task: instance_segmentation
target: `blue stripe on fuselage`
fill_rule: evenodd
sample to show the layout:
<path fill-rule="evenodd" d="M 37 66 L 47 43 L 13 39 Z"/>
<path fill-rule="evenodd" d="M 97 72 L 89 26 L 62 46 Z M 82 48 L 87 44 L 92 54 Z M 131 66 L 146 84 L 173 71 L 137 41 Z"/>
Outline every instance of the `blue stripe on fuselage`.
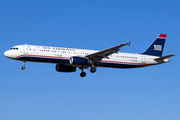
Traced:
<path fill-rule="evenodd" d="M 69 64 L 69 59 L 62 59 L 50 58 L 36 57 L 32 57 L 25 56 L 17 58 L 17 60 L 26 61 L 39 62 L 54 63 Z M 101 62 L 96 65 L 94 66 L 98 67 L 102 67 L 117 68 L 131 68 L 146 67 L 143 65 L 139 65 L 127 64 L 115 63 L 105 62 Z"/>
<path fill-rule="evenodd" d="M 69 63 L 69 59 L 61 59 L 49 58 L 35 57 L 30 57 L 24 56 L 26 57 L 21 57 L 16 60 L 20 60 L 29 61 L 36 62 L 40 62 L 53 63 Z"/>

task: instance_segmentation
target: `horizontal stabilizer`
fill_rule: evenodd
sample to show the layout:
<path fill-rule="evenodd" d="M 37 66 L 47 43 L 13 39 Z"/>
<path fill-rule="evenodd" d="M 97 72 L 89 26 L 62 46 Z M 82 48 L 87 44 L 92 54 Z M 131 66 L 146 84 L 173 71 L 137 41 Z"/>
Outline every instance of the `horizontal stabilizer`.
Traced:
<path fill-rule="evenodd" d="M 173 56 L 175 56 L 175 54 L 171 54 L 173 55 L 169 55 L 162 57 L 154 59 L 155 60 L 163 60 L 169 58 Z"/>

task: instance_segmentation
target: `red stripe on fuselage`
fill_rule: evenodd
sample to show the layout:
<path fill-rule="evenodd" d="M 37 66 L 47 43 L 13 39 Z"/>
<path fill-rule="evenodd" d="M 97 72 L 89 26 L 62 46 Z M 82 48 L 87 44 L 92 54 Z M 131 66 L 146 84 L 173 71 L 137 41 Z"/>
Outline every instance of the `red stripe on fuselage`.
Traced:
<path fill-rule="evenodd" d="M 35 57 L 44 58 L 48 58 L 61 59 L 70 59 L 70 57 L 62 57 L 48 56 L 37 55 L 23 54 L 24 55 L 20 55 L 15 58 L 17 59 L 23 57 Z M 152 64 L 138 63 L 125 62 L 115 61 L 101 60 L 101 62 L 108 63 L 113 63 L 122 64 L 135 65 L 149 66 L 150 65 L 155 65 L 157 64 Z"/>
<path fill-rule="evenodd" d="M 38 57 L 45 58 L 49 58 L 62 59 L 71 59 L 68 57 L 58 57 L 52 56 L 48 56 L 34 55 L 25 54 L 23 55 L 17 56 L 16 59 L 20 58 L 21 57 L 26 57 L 24 56 L 29 57 Z"/>

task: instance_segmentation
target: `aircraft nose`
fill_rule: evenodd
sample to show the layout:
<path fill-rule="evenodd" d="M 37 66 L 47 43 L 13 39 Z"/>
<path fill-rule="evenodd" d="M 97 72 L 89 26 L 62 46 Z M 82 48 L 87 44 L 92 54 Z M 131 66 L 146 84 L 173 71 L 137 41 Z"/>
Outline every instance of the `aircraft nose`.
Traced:
<path fill-rule="evenodd" d="M 8 55 L 8 51 L 5 51 L 4 54 L 5 57 L 9 56 Z"/>
<path fill-rule="evenodd" d="M 10 58 L 11 56 L 9 49 L 8 51 L 5 51 L 4 54 L 5 57 Z"/>

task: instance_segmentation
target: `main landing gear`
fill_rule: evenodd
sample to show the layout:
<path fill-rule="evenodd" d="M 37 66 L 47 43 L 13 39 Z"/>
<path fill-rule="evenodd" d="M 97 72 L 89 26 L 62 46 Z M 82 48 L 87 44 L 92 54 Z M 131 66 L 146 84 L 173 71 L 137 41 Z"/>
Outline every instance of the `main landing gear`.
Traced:
<path fill-rule="evenodd" d="M 94 67 L 93 66 L 90 70 L 91 74 L 92 73 L 96 72 L 97 69 Z"/>
<path fill-rule="evenodd" d="M 86 75 L 86 73 L 82 71 L 80 75 L 81 77 L 85 77 Z"/>
<path fill-rule="evenodd" d="M 91 64 L 92 66 L 90 70 L 91 74 L 92 73 L 96 72 L 97 69 L 95 68 L 94 63 L 91 59 Z"/>
<path fill-rule="evenodd" d="M 83 71 L 83 67 L 80 68 L 82 71 L 80 74 L 81 77 L 85 77 L 86 75 L 87 74 Z M 93 73 L 97 71 L 98 70 L 94 67 L 93 66 L 90 70 L 91 73 Z"/>
<path fill-rule="evenodd" d="M 85 77 L 86 75 L 87 74 L 83 71 L 83 67 L 78 68 L 82 70 L 82 72 L 80 74 L 81 77 Z"/>
<path fill-rule="evenodd" d="M 23 61 L 23 66 L 21 68 L 23 71 L 25 68 L 25 63 L 27 62 Z"/>

